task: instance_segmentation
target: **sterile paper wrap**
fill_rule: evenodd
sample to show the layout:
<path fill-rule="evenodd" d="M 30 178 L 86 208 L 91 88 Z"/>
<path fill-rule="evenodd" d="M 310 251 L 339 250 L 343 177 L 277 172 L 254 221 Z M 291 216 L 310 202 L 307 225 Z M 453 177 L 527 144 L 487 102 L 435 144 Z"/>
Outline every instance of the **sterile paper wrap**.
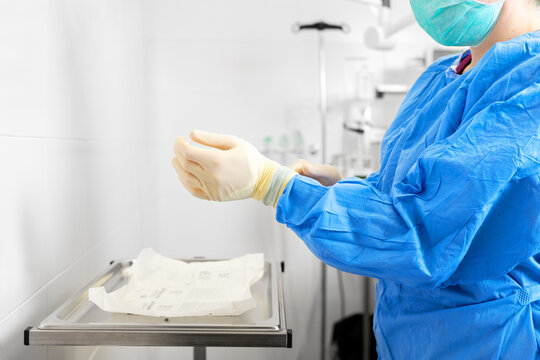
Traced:
<path fill-rule="evenodd" d="M 205 261 L 188 263 L 163 256 L 150 249 L 144 249 L 140 253 L 131 268 L 132 274 L 127 284 L 108 294 L 103 287 L 89 288 L 89 300 L 93 302 L 103 310 L 110 312 L 128 313 L 141 315 L 170 317 L 239 315 L 255 307 L 255 301 L 252 296 L 250 286 L 262 278 L 264 271 L 264 254 L 251 254 L 225 261 Z"/>

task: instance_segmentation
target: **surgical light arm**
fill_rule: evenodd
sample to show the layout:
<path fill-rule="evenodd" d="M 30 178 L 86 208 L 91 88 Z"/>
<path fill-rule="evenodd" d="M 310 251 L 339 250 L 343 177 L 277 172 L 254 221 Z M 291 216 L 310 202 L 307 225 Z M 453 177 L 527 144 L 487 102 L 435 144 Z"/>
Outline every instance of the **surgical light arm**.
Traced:
<path fill-rule="evenodd" d="M 366 45 L 370 48 L 378 50 L 392 50 L 396 45 L 394 41 L 389 38 L 400 31 L 415 23 L 415 19 L 413 15 L 406 16 L 394 22 L 390 22 L 390 15 L 391 7 L 390 0 L 349 0 L 356 3 L 369 6 L 378 14 L 378 24 L 374 26 L 370 26 L 364 34 Z"/>

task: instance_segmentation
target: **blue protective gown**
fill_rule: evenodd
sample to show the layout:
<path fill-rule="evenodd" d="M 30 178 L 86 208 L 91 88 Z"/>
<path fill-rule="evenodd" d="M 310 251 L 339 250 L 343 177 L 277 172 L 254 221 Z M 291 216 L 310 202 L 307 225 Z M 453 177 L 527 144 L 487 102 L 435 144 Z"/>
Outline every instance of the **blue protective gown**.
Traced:
<path fill-rule="evenodd" d="M 296 232 L 314 254 L 329 265 L 347 272 L 378 278 L 374 331 L 376 335 L 378 355 L 383 359 L 540 359 L 540 123 L 540 31 L 494 45 L 475 68 L 460 77 L 452 66 L 458 60 L 455 56 L 443 58 L 428 69 L 413 86 L 383 140 L 381 169 L 365 180 L 350 177 L 328 188 L 306 177 L 295 176 L 287 186 L 277 205 L 277 219 Z"/>

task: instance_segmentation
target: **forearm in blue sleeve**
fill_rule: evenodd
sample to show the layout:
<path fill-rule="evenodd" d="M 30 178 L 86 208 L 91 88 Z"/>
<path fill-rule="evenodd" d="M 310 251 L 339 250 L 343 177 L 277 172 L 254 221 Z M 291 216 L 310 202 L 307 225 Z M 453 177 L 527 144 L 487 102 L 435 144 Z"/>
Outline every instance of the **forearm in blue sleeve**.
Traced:
<path fill-rule="evenodd" d="M 474 282 L 503 275 L 518 263 L 540 251 L 537 231 L 538 213 L 531 217 L 526 212 L 540 205 L 537 190 L 540 186 L 538 176 L 533 176 L 517 182 L 498 179 L 500 186 L 492 186 L 490 192 L 479 188 L 488 187 L 483 181 L 451 179 L 453 192 L 443 190 L 447 185 L 437 184 L 414 195 L 405 184 L 398 184 L 392 196 L 382 193 L 364 180 L 348 178 L 327 189 L 311 179 L 296 175 L 289 183 L 279 201 L 277 208 L 277 220 L 292 229 L 305 243 L 312 252 L 324 262 L 343 271 L 377 278 L 394 280 L 413 287 L 428 288 L 466 282 Z M 537 189 L 532 194 L 529 189 Z"/>
<path fill-rule="evenodd" d="M 421 242 L 414 227 L 409 226 L 397 211 L 388 197 L 380 193 L 364 180 L 353 178 L 346 179 L 329 188 L 321 186 L 318 182 L 302 176 L 296 176 L 289 183 L 278 203 L 277 210 L 277 220 L 292 229 L 306 244 L 311 251 L 324 262 L 343 271 L 374 277 L 401 279 L 405 282 L 409 279 L 416 279 L 419 283 L 430 281 L 432 277 L 427 266 L 423 262 L 425 261 Z"/>

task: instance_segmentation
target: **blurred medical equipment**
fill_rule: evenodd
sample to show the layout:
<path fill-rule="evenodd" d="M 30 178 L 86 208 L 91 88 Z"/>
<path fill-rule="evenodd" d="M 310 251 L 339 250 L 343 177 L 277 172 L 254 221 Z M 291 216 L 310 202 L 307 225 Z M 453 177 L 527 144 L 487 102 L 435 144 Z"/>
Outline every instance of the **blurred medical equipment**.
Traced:
<path fill-rule="evenodd" d="M 352 79 L 347 89 L 349 96 L 341 105 L 344 117 L 343 122 L 344 132 L 342 142 L 341 170 L 344 177 L 354 176 L 365 177 L 376 171 L 379 167 L 380 145 L 384 135 L 400 104 L 408 90 L 412 81 L 407 73 L 414 72 L 408 67 L 402 69 L 388 70 L 381 72 L 376 76 L 369 59 L 362 57 L 354 57 L 346 59 L 345 67 L 346 71 L 346 79 Z M 425 69 L 423 65 L 419 68 L 419 72 Z M 387 83 L 387 81 L 395 81 L 395 84 Z M 333 161 L 337 163 L 337 159 Z"/>
<path fill-rule="evenodd" d="M 262 141 L 263 145 L 260 152 L 267 157 L 276 160 L 281 164 L 289 164 L 289 155 L 293 155 L 295 159 L 303 158 L 306 152 L 304 138 L 300 130 L 294 130 L 291 135 L 282 134 L 279 138 L 278 145 L 275 145 L 274 137 L 270 135 L 265 136 Z"/>
<path fill-rule="evenodd" d="M 369 6 L 374 11 L 378 18 L 378 24 L 367 29 L 365 33 L 365 42 L 368 47 L 378 50 L 393 50 L 396 44 L 390 37 L 407 27 L 415 23 L 415 19 L 414 16 L 407 16 L 394 22 L 390 22 L 391 0 L 349 0 L 356 3 Z"/>
<path fill-rule="evenodd" d="M 344 24 L 337 25 L 320 21 L 312 24 L 300 24 L 298 23 L 293 26 L 293 31 L 297 33 L 306 30 L 315 30 L 318 32 L 319 46 L 319 74 L 320 96 L 321 141 L 321 164 L 327 164 L 327 146 L 326 127 L 328 106 L 327 103 L 327 85 L 326 62 L 326 48 L 325 44 L 324 31 L 335 30 L 347 33 L 350 31 L 348 25 Z M 321 360 L 324 360 L 326 356 L 326 295 L 327 290 L 326 265 L 321 261 L 321 352 Z M 343 297 L 343 289 L 340 288 L 342 299 Z"/>
<path fill-rule="evenodd" d="M 411 86 L 430 64 L 442 57 L 461 53 L 466 48 L 447 48 L 440 46 L 427 48 L 424 54 L 407 60 L 402 68 L 380 70 L 375 67 L 370 59 L 366 57 L 351 57 L 346 59 L 344 68 L 347 81 L 345 90 L 348 97 L 339 105 L 344 117 L 343 124 L 344 130 L 342 144 L 342 155 L 334 155 L 331 163 L 338 166 L 344 177 L 354 176 L 367 177 L 379 168 L 380 146 L 384 135 Z"/>

